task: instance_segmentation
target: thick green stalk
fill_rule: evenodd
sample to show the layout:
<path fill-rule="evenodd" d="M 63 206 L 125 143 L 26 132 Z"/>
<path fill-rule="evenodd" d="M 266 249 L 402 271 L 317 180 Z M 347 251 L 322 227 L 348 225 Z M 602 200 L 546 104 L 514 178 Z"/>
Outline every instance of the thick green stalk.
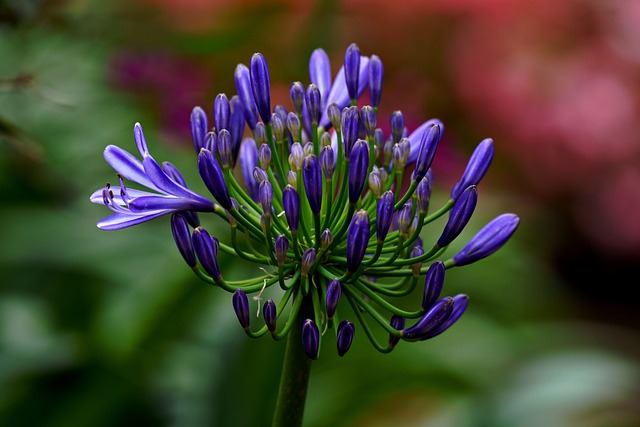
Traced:
<path fill-rule="evenodd" d="M 298 427 L 302 425 L 303 416 L 312 361 L 305 353 L 302 344 L 302 326 L 305 319 L 313 317 L 311 297 L 307 296 L 302 302 L 302 306 L 288 334 L 278 395 L 272 426 L 277 427 Z"/>

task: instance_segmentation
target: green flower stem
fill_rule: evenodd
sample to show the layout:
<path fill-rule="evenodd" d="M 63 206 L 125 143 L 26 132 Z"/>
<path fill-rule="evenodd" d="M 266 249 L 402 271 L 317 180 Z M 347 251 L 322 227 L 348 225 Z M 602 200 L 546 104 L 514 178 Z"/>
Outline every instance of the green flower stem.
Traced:
<path fill-rule="evenodd" d="M 375 292 L 371 290 L 368 286 L 364 285 L 358 280 L 352 283 L 354 286 L 370 299 L 389 312 L 405 318 L 416 318 L 421 316 L 424 312 L 422 309 L 411 311 L 402 310 L 398 308 L 391 304 L 381 297 Z"/>
<path fill-rule="evenodd" d="M 372 318 L 390 334 L 401 338 L 401 332 L 397 330 L 390 325 L 389 321 L 385 319 L 369 304 L 362 299 L 354 290 L 346 286 L 342 288 L 346 295 L 348 295 L 350 301 L 354 304 L 365 310 Z M 354 307 L 354 311 L 357 312 L 358 311 Z"/>
<path fill-rule="evenodd" d="M 409 187 L 403 196 L 394 206 L 394 212 L 400 209 L 411 197 L 415 191 L 417 187 L 418 183 L 416 181 L 412 181 Z M 402 175 L 400 175 L 400 180 L 402 177 Z"/>
<path fill-rule="evenodd" d="M 265 257 L 255 257 L 241 250 L 238 245 L 237 238 L 237 227 L 232 225 L 231 230 L 231 237 L 233 249 L 235 254 L 248 261 L 256 263 L 269 264 L 269 259 Z"/>
<path fill-rule="evenodd" d="M 382 346 L 372 332 L 369 326 L 362 315 L 361 311 L 359 307 L 356 302 L 354 302 L 350 295 L 347 295 L 347 298 L 363 329 L 364 329 L 365 333 L 376 350 L 382 353 L 388 353 L 393 349 L 388 346 Z"/>
<path fill-rule="evenodd" d="M 304 351 L 301 340 L 303 321 L 308 318 L 313 318 L 313 310 L 311 298 L 306 296 L 302 301 L 300 310 L 294 319 L 287 337 L 283 366 L 275 411 L 272 424 L 273 427 L 300 427 L 302 423 L 312 360 L 308 358 Z M 298 294 L 298 298 L 303 297 Z"/>

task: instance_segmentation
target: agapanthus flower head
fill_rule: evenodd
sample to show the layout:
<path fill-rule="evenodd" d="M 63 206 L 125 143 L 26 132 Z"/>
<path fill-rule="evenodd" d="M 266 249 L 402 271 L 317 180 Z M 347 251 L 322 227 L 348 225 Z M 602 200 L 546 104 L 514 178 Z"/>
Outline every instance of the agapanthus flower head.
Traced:
<path fill-rule="evenodd" d="M 237 93 L 230 97 L 220 93 L 213 103 L 213 128 L 208 128 L 210 119 L 201 107 L 194 108 L 190 118 L 197 170 L 211 197 L 204 197 L 189 190 L 180 172 L 168 162 L 160 166 L 151 156 L 139 123 L 134 128 L 134 139 L 142 160 L 115 146 L 106 147 L 105 159 L 118 172 L 119 192 L 109 185 L 91 195 L 92 202 L 106 204 L 114 213 L 97 224 L 102 229 L 120 229 L 171 213 L 171 231 L 181 256 L 200 278 L 232 294 L 232 305 L 242 328 L 250 338 L 268 334 L 278 341 L 297 329 L 305 353 L 312 359 L 317 359 L 326 330 L 335 330 L 337 354 L 345 356 L 360 326 L 377 350 L 388 353 L 401 341 L 423 341 L 439 335 L 459 320 L 469 304 L 467 295 L 443 296 L 445 270 L 472 263 L 492 254 L 507 242 L 520 222 L 516 214 L 501 214 L 476 234 L 452 259 L 444 259 L 447 248 L 471 221 L 478 198 L 478 185 L 493 158 L 493 141 L 487 138 L 480 143 L 449 200 L 432 212 L 433 161 L 445 127 L 437 118 L 428 120 L 414 130 L 408 128 L 399 109 L 382 121 L 378 114 L 384 70 L 379 56 L 364 57 L 355 43 L 346 50 L 344 65 L 333 79 L 328 55 L 321 49 L 313 51 L 309 65 L 309 86 L 295 81 L 290 88 L 291 108 L 281 105 L 271 106 L 269 72 L 265 57 L 257 52 L 251 59 L 249 68 L 238 64 L 233 75 Z M 234 273 L 218 256 L 236 256 L 257 273 L 253 279 L 232 280 Z M 229 225 L 230 241 L 218 241 L 219 230 L 209 225 L 203 213 L 212 213 Z M 261 307 L 262 319 L 252 324 L 249 313 L 268 287 L 270 297 Z M 416 294 L 413 308 L 399 304 L 400 297 Z M 433 230 L 435 220 L 449 214 L 443 229 Z M 362 95 L 369 88 L 370 105 L 363 105 Z M 389 134 L 376 126 L 380 122 L 390 123 Z M 126 188 L 125 179 L 147 189 Z M 251 135 L 244 138 L 247 126 Z"/>

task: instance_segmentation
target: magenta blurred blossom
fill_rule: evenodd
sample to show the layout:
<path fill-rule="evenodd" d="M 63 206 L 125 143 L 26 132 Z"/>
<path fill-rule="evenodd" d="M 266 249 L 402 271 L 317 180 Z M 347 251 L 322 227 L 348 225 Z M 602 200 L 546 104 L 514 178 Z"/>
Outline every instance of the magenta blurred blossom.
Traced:
<path fill-rule="evenodd" d="M 209 70 L 193 61 L 178 56 L 168 52 L 132 52 L 120 52 L 113 57 L 109 66 L 110 80 L 115 87 L 131 94 L 150 99 L 149 105 L 157 105 L 158 121 L 168 134 L 181 140 L 189 141 L 190 136 L 189 129 L 184 126 L 185 118 L 189 118 L 193 108 L 194 100 L 201 99 L 210 91 L 212 82 Z"/>

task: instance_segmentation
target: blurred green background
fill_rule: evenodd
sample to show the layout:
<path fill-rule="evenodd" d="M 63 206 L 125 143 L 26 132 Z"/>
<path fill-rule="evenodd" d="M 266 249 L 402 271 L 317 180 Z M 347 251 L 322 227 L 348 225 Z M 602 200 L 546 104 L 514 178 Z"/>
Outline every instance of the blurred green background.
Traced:
<path fill-rule="evenodd" d="M 499 212 L 510 211 L 521 216 L 521 226 L 507 246 L 488 260 L 448 272 L 446 294 L 468 293 L 471 308 L 451 331 L 427 343 L 402 343 L 389 355 L 378 354 L 363 335 L 357 335 L 350 353 L 339 359 L 329 338 L 312 370 L 305 426 L 554 427 L 640 427 L 640 309 L 632 294 L 640 281 L 640 32 L 640 4 L 634 0 L 590 1 L 458 0 L 408 1 L 178 0 L 92 1 L 2 0 L 0 12 L 0 426 L 261 426 L 270 424 L 285 343 L 245 338 L 232 310 L 230 295 L 200 282 L 184 264 L 171 239 L 168 217 L 118 232 L 99 231 L 94 225 L 108 210 L 89 203 L 88 195 L 116 177 L 101 155 L 108 143 L 133 151 L 132 124 L 141 122 L 155 158 L 176 164 L 192 187 L 205 194 L 197 175 L 189 131 L 189 113 L 195 104 L 210 111 L 216 93 L 234 94 L 233 70 L 257 51 L 264 53 L 271 70 L 273 102 L 289 106 L 288 85 L 296 79 L 308 83 L 307 59 L 316 46 L 327 50 L 336 73 L 347 46 L 355 41 L 365 55 L 378 54 L 386 67 L 381 116 L 401 108 L 411 130 L 430 117 L 440 117 L 447 129 L 434 166 L 437 199 L 444 201 L 476 144 L 484 137 L 495 138 L 496 158 L 480 189 L 478 209 L 459 246 Z M 245 266 L 233 259 L 221 259 L 228 278 Z"/>

